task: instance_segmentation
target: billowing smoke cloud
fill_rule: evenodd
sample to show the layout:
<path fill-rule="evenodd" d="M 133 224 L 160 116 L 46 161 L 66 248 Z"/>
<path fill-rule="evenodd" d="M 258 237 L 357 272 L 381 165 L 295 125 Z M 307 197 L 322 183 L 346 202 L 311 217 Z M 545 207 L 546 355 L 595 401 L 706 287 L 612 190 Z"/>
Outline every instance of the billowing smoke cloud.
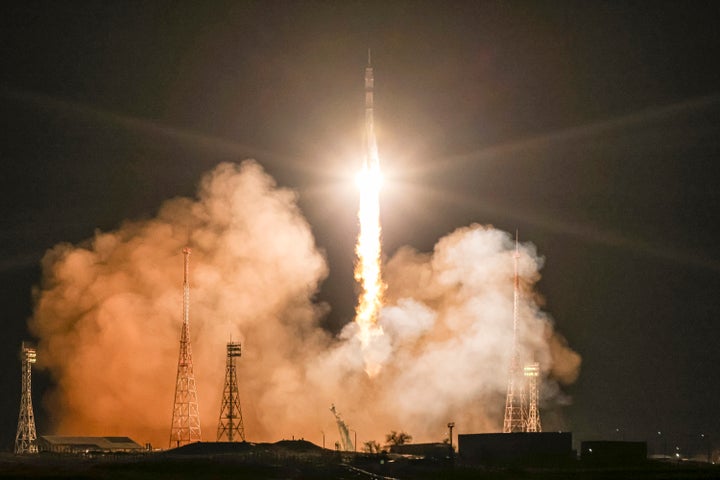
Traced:
<path fill-rule="evenodd" d="M 59 244 L 43 258 L 43 282 L 37 293 L 32 329 L 40 340 L 39 362 L 50 371 L 58 385 L 46 403 L 56 423 L 53 429 L 60 434 L 130 435 L 137 440 L 165 447 L 169 438 L 182 312 L 182 247 L 191 245 L 191 338 L 204 440 L 215 440 L 224 375 L 225 343 L 232 338 L 244 344 L 238 370 L 246 433 L 250 441 L 267 441 L 294 436 L 321 442 L 321 430 L 334 443 L 336 428 L 328 406 L 334 402 L 360 441 L 381 440 L 387 431 L 402 429 L 425 441 L 441 440 L 448 420 L 454 420 L 462 432 L 500 430 L 507 370 L 511 356 L 513 244 L 509 234 L 477 225 L 457 230 L 439 241 L 431 255 L 403 247 L 386 263 L 387 303 L 380 316 L 385 335 L 373 339 L 372 356 L 384 367 L 376 377 L 369 379 L 353 323 L 334 339 L 318 325 L 327 308 L 312 301 L 328 268 L 298 207 L 294 193 L 280 187 L 252 160 L 241 165 L 221 164 L 203 179 L 197 200 L 178 198 L 166 202 L 155 219 L 124 224 L 115 232 L 101 233 L 82 245 Z M 533 301 L 532 289 L 542 263 L 531 245 L 521 245 L 520 272 L 523 288 L 520 316 L 522 358 L 539 361 L 543 372 L 543 405 L 554 405 L 560 392 L 556 382 L 573 382 L 581 362 Z"/>

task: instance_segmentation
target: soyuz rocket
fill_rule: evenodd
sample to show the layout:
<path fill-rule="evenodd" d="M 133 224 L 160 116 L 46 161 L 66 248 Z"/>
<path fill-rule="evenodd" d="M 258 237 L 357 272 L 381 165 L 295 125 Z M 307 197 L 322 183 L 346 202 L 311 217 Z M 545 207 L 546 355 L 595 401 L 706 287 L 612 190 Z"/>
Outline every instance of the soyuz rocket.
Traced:
<path fill-rule="evenodd" d="M 374 81 L 373 68 L 371 62 L 371 52 L 368 48 L 368 62 L 365 71 L 365 135 L 366 143 L 364 163 L 363 167 L 367 169 L 376 170 L 379 166 L 379 162 L 378 153 L 374 129 L 373 104 L 373 95 Z"/>

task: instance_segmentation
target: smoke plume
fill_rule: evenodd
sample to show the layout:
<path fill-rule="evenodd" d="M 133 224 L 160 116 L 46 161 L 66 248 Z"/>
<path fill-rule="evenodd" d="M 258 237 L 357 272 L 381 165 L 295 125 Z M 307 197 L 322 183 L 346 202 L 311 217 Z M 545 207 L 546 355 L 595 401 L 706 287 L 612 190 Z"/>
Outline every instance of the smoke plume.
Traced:
<path fill-rule="evenodd" d="M 190 330 L 204 441 L 215 441 L 224 376 L 225 342 L 241 340 L 244 354 L 238 362 L 238 376 L 246 434 L 249 441 L 272 441 L 293 436 L 321 443 L 324 431 L 331 447 L 338 434 L 329 406 L 334 403 L 360 441 L 381 440 L 389 430 L 406 430 L 418 441 L 441 441 L 447 421 L 454 420 L 462 432 L 500 431 L 512 341 L 513 240 L 507 233 L 477 225 L 459 229 L 439 241 L 430 255 L 404 247 L 385 263 L 386 303 L 379 317 L 385 335 L 373 337 L 369 353 L 382 368 L 377 376 L 368 378 L 354 322 L 334 338 L 318 325 L 327 308 L 312 301 L 328 270 L 292 191 L 278 187 L 256 162 L 246 161 L 241 165 L 221 164 L 202 179 L 197 199 L 177 198 L 164 203 L 155 219 L 125 223 L 114 232 L 100 232 L 82 245 L 58 244 L 43 258 L 43 281 L 37 292 L 31 330 L 39 337 L 39 366 L 49 369 L 57 385 L 46 402 L 58 435 L 124 435 L 162 447 L 168 444 L 182 316 L 182 247 L 192 246 Z M 541 408 L 555 406 L 560 390 L 556 382 L 569 383 L 576 379 L 581 359 L 553 329 L 552 323 L 534 302 L 533 287 L 542 263 L 531 244 L 520 247 L 520 274 L 523 291 L 519 327 L 522 359 L 540 362 L 543 380 Z"/>

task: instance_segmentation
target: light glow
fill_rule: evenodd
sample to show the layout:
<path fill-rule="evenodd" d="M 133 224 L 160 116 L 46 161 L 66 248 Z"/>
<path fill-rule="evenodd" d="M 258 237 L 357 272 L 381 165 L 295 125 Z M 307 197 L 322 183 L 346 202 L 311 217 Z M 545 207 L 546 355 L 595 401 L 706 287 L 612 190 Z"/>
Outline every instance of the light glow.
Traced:
<path fill-rule="evenodd" d="M 383 334 L 382 328 L 378 323 L 379 312 L 382 307 L 385 285 L 382 280 L 381 269 L 381 231 L 379 209 L 379 196 L 382 180 L 378 162 L 376 158 L 375 161 L 364 162 L 362 169 L 357 178 L 360 195 L 358 217 L 360 229 L 355 250 L 357 258 L 354 275 L 360 286 L 361 290 L 356 309 L 355 321 L 359 328 L 359 337 L 363 350 L 367 350 L 370 345 L 372 338 Z M 365 359 L 367 374 L 372 376 L 378 373 L 380 369 L 380 365 L 373 363 L 366 354 Z"/>

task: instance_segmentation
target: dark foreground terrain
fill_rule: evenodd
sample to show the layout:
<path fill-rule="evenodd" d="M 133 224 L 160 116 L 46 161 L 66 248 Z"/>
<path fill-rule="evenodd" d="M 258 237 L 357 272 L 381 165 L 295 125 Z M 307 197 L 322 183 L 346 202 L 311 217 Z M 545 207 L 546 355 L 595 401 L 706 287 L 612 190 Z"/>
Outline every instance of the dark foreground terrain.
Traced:
<path fill-rule="evenodd" d="M 447 460 L 423 460 L 381 455 L 343 454 L 323 449 L 305 441 L 284 441 L 274 444 L 196 444 L 174 450 L 136 455 L 105 455 L 95 454 L 75 455 L 43 454 L 24 456 L 0 454 L 0 479 L 29 478 L 68 479 L 244 479 L 262 480 L 287 479 L 491 479 L 639 479 L 643 480 L 688 479 L 720 479 L 720 468 L 712 465 L 682 463 L 674 464 L 651 462 L 631 467 L 606 466 L 602 467 L 589 467 L 576 463 L 551 468 L 507 467 L 486 468 L 452 463 Z"/>

